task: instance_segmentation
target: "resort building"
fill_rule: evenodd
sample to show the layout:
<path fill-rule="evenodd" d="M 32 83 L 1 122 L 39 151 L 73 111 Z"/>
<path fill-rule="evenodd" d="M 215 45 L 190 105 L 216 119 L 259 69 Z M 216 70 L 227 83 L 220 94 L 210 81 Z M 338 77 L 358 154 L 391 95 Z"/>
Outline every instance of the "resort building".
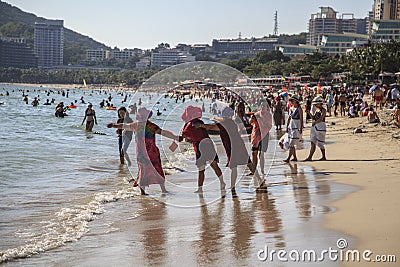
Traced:
<path fill-rule="evenodd" d="M 276 50 L 278 50 L 282 52 L 285 56 L 288 56 L 293 57 L 301 55 L 312 54 L 318 51 L 318 50 L 317 46 L 303 45 L 277 45 L 276 48 Z"/>
<path fill-rule="evenodd" d="M 320 51 L 331 55 L 346 54 L 350 50 L 356 47 L 360 47 L 364 46 L 368 44 L 368 35 L 357 34 L 353 33 L 346 33 L 342 34 L 325 34 L 321 36 L 321 42 L 317 49 Z"/>
<path fill-rule="evenodd" d="M 182 63 L 193 62 L 195 61 L 195 57 L 188 53 L 190 52 L 179 50 L 181 49 L 161 49 L 157 52 L 153 52 L 151 55 L 151 66 L 154 67 L 167 67 L 175 65 Z"/>
<path fill-rule="evenodd" d="M 90 49 L 86 50 L 86 56 L 87 60 L 92 61 L 102 61 L 106 60 L 110 58 L 110 51 L 102 49 Z"/>
<path fill-rule="evenodd" d="M 275 47 L 278 43 L 278 38 L 256 38 L 248 38 L 226 39 L 214 39 L 212 42 L 212 49 L 220 56 L 224 56 L 232 54 L 236 54 L 240 56 L 253 56 L 258 53 L 266 50 L 271 51 L 275 49 Z"/>
<path fill-rule="evenodd" d="M 382 42 L 388 42 L 392 40 L 399 41 L 400 41 L 400 20 L 384 21 L 380 20 L 382 21 L 374 21 L 372 25 L 371 40 L 373 42 L 379 43 Z"/>
<path fill-rule="evenodd" d="M 118 49 L 111 50 L 97 49 L 90 49 L 86 50 L 86 59 L 90 61 L 102 61 L 110 59 L 123 60 L 127 60 L 132 57 L 136 55 L 139 55 L 143 53 L 143 50 L 138 48 L 133 48 L 135 49 L 122 49 L 124 50 Z"/>
<path fill-rule="evenodd" d="M 211 52 L 213 51 L 212 47 L 208 44 L 195 44 L 190 46 L 190 52 L 193 53 L 204 53 Z"/>
<path fill-rule="evenodd" d="M 126 49 L 122 50 L 118 49 L 111 50 L 110 54 L 110 58 L 112 58 L 118 60 L 127 60 L 132 57 L 136 55 L 142 54 L 142 50 L 137 48 L 133 48 L 135 49 Z"/>
<path fill-rule="evenodd" d="M 20 38 L 0 37 L 0 67 L 4 67 L 27 68 L 38 68 L 38 60 L 34 52 L 33 48 L 28 46 L 24 38 Z"/>
<path fill-rule="evenodd" d="M 44 22 L 35 22 L 34 31 L 34 50 L 38 58 L 38 63 L 39 67 L 44 68 L 63 65 L 63 57 L 64 37 L 64 33 L 63 20 L 47 20 Z"/>
<path fill-rule="evenodd" d="M 150 67 L 151 63 L 151 58 L 149 57 L 143 57 L 145 58 L 141 58 L 137 63 L 136 61 L 136 69 L 145 69 Z"/>
<path fill-rule="evenodd" d="M 362 19 L 356 19 L 356 33 L 361 34 L 368 34 L 368 25 L 369 19 L 370 18 L 366 17 Z"/>
<path fill-rule="evenodd" d="M 296 56 L 310 54 L 318 52 L 326 53 L 332 55 L 345 54 L 354 48 L 359 47 L 363 47 L 368 44 L 368 35 L 363 34 L 347 33 L 342 34 L 325 34 L 321 35 L 321 41 L 318 46 L 300 45 L 277 45 L 276 49 L 282 52 L 286 56 L 294 57 Z"/>

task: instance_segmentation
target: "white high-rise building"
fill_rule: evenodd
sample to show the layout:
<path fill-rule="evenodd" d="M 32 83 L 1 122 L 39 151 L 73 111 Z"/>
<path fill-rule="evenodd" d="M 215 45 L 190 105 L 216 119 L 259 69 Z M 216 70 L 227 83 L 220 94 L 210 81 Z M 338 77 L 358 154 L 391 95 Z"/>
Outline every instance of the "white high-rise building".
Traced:
<path fill-rule="evenodd" d="M 63 65 L 63 55 L 64 37 L 64 33 L 63 20 L 47 20 L 44 22 L 36 22 L 34 29 L 34 51 L 38 58 L 38 66 L 44 68 L 59 66 Z"/>

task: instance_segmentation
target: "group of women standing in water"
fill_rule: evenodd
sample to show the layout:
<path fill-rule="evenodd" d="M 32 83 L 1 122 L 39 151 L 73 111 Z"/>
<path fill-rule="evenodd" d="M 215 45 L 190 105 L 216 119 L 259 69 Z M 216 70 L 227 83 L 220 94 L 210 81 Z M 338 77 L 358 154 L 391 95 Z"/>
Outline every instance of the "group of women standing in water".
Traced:
<path fill-rule="evenodd" d="M 133 122 L 124 108 L 120 108 L 119 113 L 120 119 L 115 123 L 106 124 L 108 128 L 116 128 L 121 131 L 119 134 L 122 138 L 122 149 L 120 149 L 121 163 L 123 163 L 123 158 L 128 159 L 126 152 L 127 147 L 131 140 L 125 142 L 127 133 L 135 133 L 137 163 L 138 165 L 138 177 L 137 182 L 142 194 L 146 194 L 144 188 L 152 184 L 159 184 L 163 193 L 167 192 L 165 186 L 165 177 L 161 162 L 160 153 L 156 143 L 156 133 L 181 143 L 185 140 L 191 143 L 195 153 L 196 161 L 195 163 L 198 170 L 198 176 L 197 189 L 194 193 L 199 193 L 203 192 L 203 186 L 205 178 L 205 169 L 208 163 L 218 177 L 220 184 L 220 189 L 223 191 L 226 185 L 224 181 L 222 172 L 219 166 L 219 159 L 214 144 L 208 135 L 208 130 L 213 130 L 218 132 L 221 138 L 228 160 L 227 166 L 231 169 L 231 185 L 232 193 L 235 193 L 235 188 L 237 177 L 237 167 L 240 165 L 247 165 L 254 177 L 255 186 L 259 189 L 265 186 L 264 181 L 258 174 L 256 167 L 257 163 L 253 163 L 247 151 L 243 140 L 239 132 L 239 127 L 233 119 L 234 112 L 230 107 L 226 107 L 221 111 L 222 116 L 221 120 L 215 124 L 206 124 L 201 120 L 202 114 L 202 108 L 193 106 L 187 106 L 184 111 L 181 117 L 184 123 L 182 133 L 178 136 L 167 130 L 162 129 L 157 125 L 150 121 L 153 112 L 143 107 L 138 109 L 136 115 L 136 122 Z M 261 110 L 253 115 L 253 128 L 255 132 L 252 136 L 252 151 L 258 153 L 263 146 L 261 141 L 268 142 L 266 137 L 272 124 L 272 116 L 268 110 Z"/>
<path fill-rule="evenodd" d="M 205 169 L 208 163 L 220 181 L 220 189 L 224 190 L 226 186 L 219 163 L 219 159 L 214 145 L 207 132 L 212 131 L 218 133 L 220 137 L 227 156 L 227 166 L 231 171 L 231 182 L 230 187 L 234 195 L 238 172 L 237 167 L 241 165 L 247 166 L 254 178 L 255 188 L 262 189 L 265 185 L 265 180 L 258 175 L 257 166 L 260 161 L 261 173 L 264 176 L 264 155 L 268 147 L 269 135 L 273 118 L 268 103 L 260 104 L 260 110 L 254 113 L 249 120 L 252 130 L 250 135 L 251 143 L 251 158 L 242 139 L 239 125 L 232 118 L 235 112 L 228 105 L 221 110 L 220 117 L 215 124 L 206 124 L 201 120 L 202 114 L 202 108 L 193 106 L 187 106 L 181 117 L 184 123 L 182 133 L 178 136 L 167 130 L 162 129 L 157 125 L 150 121 L 153 112 L 143 107 L 137 110 L 135 123 L 130 117 L 126 109 L 122 107 L 118 110 L 119 120 L 115 123 L 109 123 L 106 127 L 118 129 L 120 157 L 121 165 L 126 160 L 129 166 L 131 162 L 127 153 L 127 149 L 131 141 L 133 133 L 135 134 L 137 163 L 138 167 L 138 178 L 136 184 L 140 187 L 141 193 L 145 194 L 144 188 L 152 184 L 159 184 L 163 193 L 167 192 L 165 186 L 165 177 L 158 148 L 156 144 L 156 134 L 161 135 L 179 142 L 186 140 L 191 143 L 196 157 L 196 166 L 198 170 L 197 188 L 196 193 L 202 193 L 205 176 Z M 289 100 L 291 105 L 287 122 L 288 143 L 289 153 L 284 162 L 297 161 L 296 148 L 301 138 L 304 126 L 303 121 L 303 111 L 300 104 L 300 98 L 296 95 L 292 95 Z M 311 136 L 311 149 L 306 161 L 311 161 L 317 146 L 321 149 L 322 156 L 321 160 L 326 160 L 324 143 L 326 130 L 325 119 L 326 113 L 322 97 L 317 97 L 311 102 L 314 106 L 313 112 L 308 114 L 312 119 Z"/>

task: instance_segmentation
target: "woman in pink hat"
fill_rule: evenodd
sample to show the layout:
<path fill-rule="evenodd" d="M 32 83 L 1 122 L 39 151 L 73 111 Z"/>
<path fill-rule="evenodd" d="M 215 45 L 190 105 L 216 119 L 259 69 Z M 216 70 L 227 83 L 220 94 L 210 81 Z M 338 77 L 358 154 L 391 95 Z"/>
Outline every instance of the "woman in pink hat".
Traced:
<path fill-rule="evenodd" d="M 152 111 L 143 107 L 138 109 L 136 116 L 137 122 L 127 123 L 129 124 L 121 123 L 111 123 L 107 124 L 107 128 L 114 128 L 123 129 L 135 132 L 136 152 L 138 168 L 138 182 L 142 195 L 146 195 L 144 188 L 152 184 L 159 184 L 163 193 L 167 193 L 165 186 L 165 176 L 162 168 L 160 154 L 159 150 L 156 144 L 156 134 L 159 134 L 171 139 L 178 140 L 178 136 L 169 131 L 161 129 L 161 128 L 149 120 L 152 115 Z"/>
<path fill-rule="evenodd" d="M 182 136 L 180 136 L 179 141 L 181 141 L 185 138 L 187 141 L 191 142 L 196 155 L 196 165 L 198 169 L 198 188 L 194 193 L 201 193 L 205 177 L 205 169 L 207 162 L 211 162 L 210 165 L 219 179 L 221 191 L 225 189 L 225 184 L 223 180 L 222 172 L 218 164 L 219 160 L 215 150 L 214 145 L 208 134 L 206 129 L 199 127 L 195 127 L 196 124 L 205 124 L 200 118 L 202 117 L 202 112 L 201 108 L 192 106 L 188 106 L 182 115 L 182 119 L 185 123 L 182 133 Z"/>

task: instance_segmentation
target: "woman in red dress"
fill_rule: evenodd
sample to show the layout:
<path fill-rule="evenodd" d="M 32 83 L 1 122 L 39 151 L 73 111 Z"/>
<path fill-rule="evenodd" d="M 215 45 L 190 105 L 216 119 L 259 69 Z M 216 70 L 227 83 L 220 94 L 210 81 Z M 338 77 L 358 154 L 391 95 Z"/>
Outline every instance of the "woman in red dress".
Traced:
<path fill-rule="evenodd" d="M 134 122 L 126 124 L 122 123 L 118 124 L 114 123 L 109 123 L 106 127 L 113 128 L 124 129 L 132 131 L 135 133 L 136 148 L 136 152 L 138 168 L 138 182 L 142 195 L 146 195 L 144 188 L 152 184 L 159 184 L 163 193 L 167 193 L 165 186 L 165 176 L 162 167 L 159 149 L 156 144 L 155 135 L 159 134 L 171 139 L 178 140 L 178 136 L 167 130 L 163 130 L 158 126 L 149 120 L 152 115 L 152 111 L 143 107 L 138 109 L 136 117 L 137 122 Z"/>
<path fill-rule="evenodd" d="M 202 189 L 205 177 L 205 169 L 207 162 L 210 162 L 210 165 L 219 179 L 221 191 L 225 189 L 225 184 L 223 180 L 222 172 L 218 164 L 219 159 L 216 153 L 214 145 L 207 132 L 206 129 L 202 128 L 196 127 L 197 124 L 205 124 L 200 118 L 202 117 L 202 112 L 201 108 L 192 106 L 187 106 L 181 118 L 185 123 L 180 140 L 186 139 L 187 141 L 191 142 L 196 155 L 196 165 L 198 169 L 198 188 L 194 193 L 202 193 L 204 189 Z"/>

